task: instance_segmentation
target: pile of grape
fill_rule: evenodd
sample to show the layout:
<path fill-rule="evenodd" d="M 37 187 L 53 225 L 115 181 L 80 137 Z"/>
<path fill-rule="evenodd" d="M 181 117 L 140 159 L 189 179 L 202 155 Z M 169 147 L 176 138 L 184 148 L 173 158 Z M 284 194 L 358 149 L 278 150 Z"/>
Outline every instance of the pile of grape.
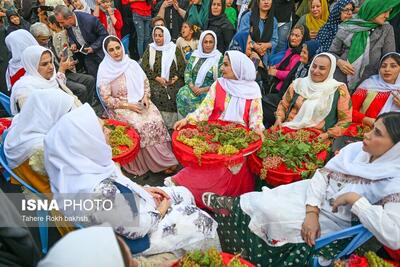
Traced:
<path fill-rule="evenodd" d="M 223 126 L 215 123 L 199 122 L 197 125 L 197 129 L 193 129 L 189 128 L 180 130 L 176 140 L 193 148 L 193 152 L 199 161 L 199 165 L 201 165 L 201 156 L 206 153 L 216 153 L 219 155 L 231 156 L 237 154 L 240 150 L 248 147 L 250 143 L 254 142 L 260 139 L 260 136 L 256 133 L 237 126 L 236 124 L 228 124 Z"/>
<path fill-rule="evenodd" d="M 109 137 L 110 145 L 112 148 L 112 156 L 116 156 L 122 153 L 121 149 L 118 147 L 122 146 L 126 146 L 130 149 L 134 144 L 132 140 L 126 133 L 126 128 L 128 127 L 122 126 L 117 126 L 115 127 L 107 127 L 111 129 L 111 132 Z"/>
<path fill-rule="evenodd" d="M 179 265 L 181 267 L 247 267 L 247 265 L 241 263 L 237 257 L 234 257 L 228 264 L 224 264 L 222 257 L 218 251 L 214 248 L 211 248 L 205 252 L 199 251 L 201 250 L 196 250 L 192 252 L 187 254 L 180 260 Z"/>
<path fill-rule="evenodd" d="M 370 251 L 367 251 L 364 256 L 368 259 L 368 263 L 370 267 L 394 267 L 394 265 L 385 261 L 381 258 L 374 252 Z"/>

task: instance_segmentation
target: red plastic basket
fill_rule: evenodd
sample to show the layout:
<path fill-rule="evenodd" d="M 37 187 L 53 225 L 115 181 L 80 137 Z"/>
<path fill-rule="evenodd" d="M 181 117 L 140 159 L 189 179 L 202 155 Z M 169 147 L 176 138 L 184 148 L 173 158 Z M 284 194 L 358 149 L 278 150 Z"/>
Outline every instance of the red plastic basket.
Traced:
<path fill-rule="evenodd" d="M 179 131 L 174 131 L 172 135 L 172 145 L 174 153 L 179 162 L 185 167 L 208 167 L 219 166 L 223 164 L 227 166 L 233 166 L 244 162 L 244 157 L 253 153 L 261 147 L 262 143 L 261 139 L 250 144 L 247 148 L 240 150 L 240 152 L 234 155 L 230 156 L 223 155 L 219 155 L 215 153 L 206 153 L 201 156 L 201 161 L 196 157 L 193 152 L 193 148 L 182 143 L 176 140 L 179 133 Z M 220 121 L 210 121 L 209 124 L 215 124 L 226 125 L 231 123 Z M 191 128 L 193 129 L 197 126 L 193 125 L 187 125 L 180 130 Z M 237 124 L 237 127 L 246 128 L 244 126 Z"/>
<path fill-rule="evenodd" d="M 235 257 L 235 256 L 229 253 L 222 252 L 219 254 L 223 257 L 222 258 L 224 264 L 228 264 L 231 259 Z M 255 267 L 255 265 L 254 265 L 248 261 L 241 258 L 239 258 L 239 261 L 243 264 L 247 265 L 249 267 Z M 177 263 L 176 263 L 171 267 L 180 267 L 179 262 Z"/>
<path fill-rule="evenodd" d="M 12 121 L 10 120 L 12 119 L 6 118 L 0 118 L 0 135 L 7 129 L 10 127 Z"/>
<path fill-rule="evenodd" d="M 268 170 L 265 180 L 268 184 L 275 187 L 278 186 L 291 183 L 302 180 L 301 173 L 306 170 L 300 168 L 295 171 L 289 170 L 283 162 L 278 168 Z M 261 169 L 263 168 L 263 164 L 262 159 L 258 157 L 256 153 L 251 154 L 248 161 L 250 170 L 256 175 L 260 175 Z M 322 151 L 317 154 L 317 158 L 324 161 L 328 158 L 328 151 Z M 294 130 L 287 128 L 282 128 L 282 132 L 286 134 L 286 133 L 293 132 Z M 316 134 L 316 137 L 320 132 L 313 129 L 306 129 Z"/>
<path fill-rule="evenodd" d="M 103 122 L 108 125 L 119 126 L 127 126 L 126 134 L 131 138 L 134 143 L 133 147 L 130 148 L 130 149 L 126 146 L 120 146 L 119 148 L 124 152 L 118 155 L 113 157 L 113 161 L 120 163 L 122 165 L 124 165 L 134 160 L 136 157 L 140 149 L 140 137 L 139 135 L 133 127 L 130 127 L 128 123 L 115 120 L 111 119 L 107 119 Z"/>

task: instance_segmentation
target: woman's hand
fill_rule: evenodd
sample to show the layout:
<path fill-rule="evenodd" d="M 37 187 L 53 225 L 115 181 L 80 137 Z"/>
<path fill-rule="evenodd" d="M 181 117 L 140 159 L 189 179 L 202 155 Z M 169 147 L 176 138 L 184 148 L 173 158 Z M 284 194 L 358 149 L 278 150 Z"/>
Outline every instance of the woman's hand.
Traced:
<path fill-rule="evenodd" d="M 362 196 L 354 192 L 349 192 L 341 195 L 337 198 L 335 200 L 332 206 L 332 212 L 336 212 L 338 211 L 338 207 L 348 205 L 352 205 L 358 200 L 362 197 Z"/>
<path fill-rule="evenodd" d="M 165 79 L 161 77 L 156 77 L 155 79 L 161 86 L 166 87 L 168 86 L 168 81 Z"/>
<path fill-rule="evenodd" d="M 157 206 L 159 206 L 164 199 L 170 199 L 169 195 L 164 191 L 158 188 L 154 187 L 145 187 L 144 189 L 151 194 L 153 198 L 156 203 Z"/>
<path fill-rule="evenodd" d="M 302 225 L 301 234 L 303 240 L 311 247 L 315 245 L 315 240 L 320 237 L 321 234 L 319 221 L 319 217 L 318 213 L 311 212 L 313 213 L 307 213 L 303 223 Z"/>
<path fill-rule="evenodd" d="M 272 76 L 276 77 L 277 73 L 277 70 L 275 66 L 272 66 L 268 68 L 268 73 L 271 77 Z"/>
<path fill-rule="evenodd" d="M 322 141 L 327 140 L 329 137 L 328 133 L 322 133 L 318 136 L 318 140 L 319 139 Z"/>
<path fill-rule="evenodd" d="M 277 118 L 273 126 L 275 128 L 280 128 L 282 125 L 282 120 L 279 118 Z"/>
<path fill-rule="evenodd" d="M 393 102 L 396 106 L 400 108 L 400 90 L 396 90 L 398 91 L 392 91 L 393 98 Z"/>
<path fill-rule="evenodd" d="M 183 127 L 187 125 L 188 123 L 187 119 L 183 119 L 178 121 L 174 124 L 174 130 L 179 130 Z"/>
<path fill-rule="evenodd" d="M 127 106 L 127 110 L 128 109 L 132 111 L 137 113 L 142 114 L 143 110 L 142 106 L 138 104 L 129 103 Z"/>
<path fill-rule="evenodd" d="M 171 203 L 169 199 L 164 198 L 160 203 L 157 208 L 157 209 L 160 213 L 162 217 L 164 217 L 171 205 Z"/>
<path fill-rule="evenodd" d="M 362 121 L 362 124 L 371 128 L 373 128 L 374 122 L 375 124 L 375 119 L 368 117 L 364 117 Z"/>
<path fill-rule="evenodd" d="M 354 67 L 348 62 L 342 59 L 338 59 L 337 64 L 337 65 L 342 72 L 347 75 L 354 75 L 355 73 Z"/>
<path fill-rule="evenodd" d="M 198 96 L 203 93 L 202 92 L 202 91 L 200 87 L 194 85 L 190 87 L 193 93 L 197 96 Z"/>

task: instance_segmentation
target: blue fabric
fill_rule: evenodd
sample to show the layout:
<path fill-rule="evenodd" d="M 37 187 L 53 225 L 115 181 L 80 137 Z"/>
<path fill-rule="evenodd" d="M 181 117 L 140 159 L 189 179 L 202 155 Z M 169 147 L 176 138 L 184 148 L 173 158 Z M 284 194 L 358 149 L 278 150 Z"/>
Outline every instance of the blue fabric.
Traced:
<path fill-rule="evenodd" d="M 85 41 L 87 46 L 92 48 L 95 54 L 99 56 L 101 59 L 105 57 L 103 52 L 102 45 L 104 38 L 108 36 L 108 34 L 106 30 L 99 20 L 96 17 L 86 13 L 77 11 L 78 12 L 74 12 L 77 19 L 78 23 L 82 36 Z M 67 28 L 67 32 L 69 39 L 73 41 L 79 48 L 80 46 L 73 32 L 72 27 Z"/>
<path fill-rule="evenodd" d="M 148 234 L 144 236 L 144 237 L 136 239 L 129 239 L 124 236 L 122 236 L 124 240 L 130 249 L 132 254 L 136 254 L 142 252 L 150 247 L 150 240 Z M 113 182 L 113 183 L 123 195 L 126 200 L 128 202 L 134 216 L 138 214 L 138 210 L 134 196 L 134 193 L 127 187 L 119 183 L 115 182 Z"/>
<path fill-rule="evenodd" d="M 248 36 L 249 36 L 249 33 L 245 31 L 240 31 L 242 32 L 237 32 L 232 39 L 232 40 L 229 46 L 228 50 L 236 50 L 241 52 L 244 53 L 246 52 Z"/>
<path fill-rule="evenodd" d="M 287 51 L 281 51 L 273 55 L 271 55 L 269 64 L 271 65 L 275 65 L 281 62 L 282 58 L 283 59 L 286 52 Z"/>
<path fill-rule="evenodd" d="M 330 14 L 327 22 L 319 31 L 316 39 L 318 40 L 320 44 L 320 48 L 318 49 L 318 53 L 327 52 L 329 49 L 335 37 L 338 30 L 338 27 L 341 22 L 340 15 L 341 17 L 341 10 L 348 4 L 352 2 L 352 0 L 339 0 L 334 6 L 330 12 Z"/>
<path fill-rule="evenodd" d="M 307 46 L 309 62 L 310 64 L 312 59 L 317 53 L 317 51 L 320 45 L 318 41 L 316 40 L 308 40 L 310 41 L 306 41 L 305 43 Z"/>

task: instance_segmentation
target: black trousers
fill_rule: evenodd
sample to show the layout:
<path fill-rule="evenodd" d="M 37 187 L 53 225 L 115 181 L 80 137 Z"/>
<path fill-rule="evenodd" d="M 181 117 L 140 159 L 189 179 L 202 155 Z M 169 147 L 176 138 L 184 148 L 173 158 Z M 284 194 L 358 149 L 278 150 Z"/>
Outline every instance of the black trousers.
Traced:
<path fill-rule="evenodd" d="M 90 75 L 81 73 L 76 73 L 68 71 L 66 74 L 67 81 L 66 84 L 69 89 L 75 94 L 82 103 L 86 103 L 87 102 L 92 105 L 94 103 L 95 99 L 94 99 L 96 91 L 95 92 L 96 86 L 96 82 L 94 77 Z"/>

